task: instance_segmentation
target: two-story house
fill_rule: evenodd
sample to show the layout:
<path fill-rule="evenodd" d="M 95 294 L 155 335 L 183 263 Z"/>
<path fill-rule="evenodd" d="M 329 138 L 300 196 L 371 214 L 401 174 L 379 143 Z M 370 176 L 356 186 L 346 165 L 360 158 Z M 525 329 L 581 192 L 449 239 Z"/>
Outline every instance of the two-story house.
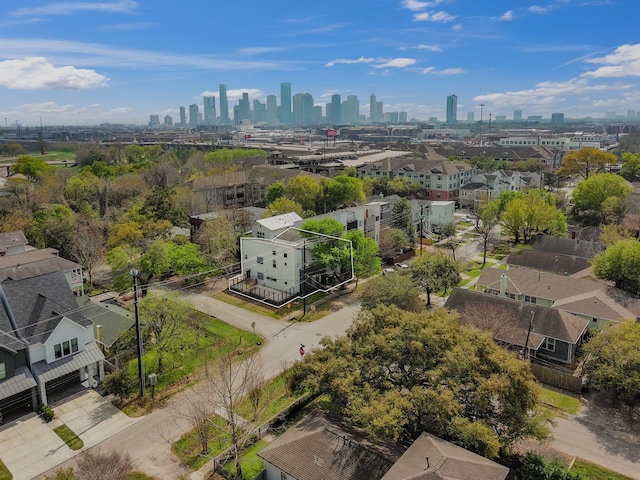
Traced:
<path fill-rule="evenodd" d="M 53 273 L 15 280 L 7 279 L 0 284 L 0 338 L 4 338 L 4 359 L 10 353 L 9 369 L 5 365 L 5 378 L 0 381 L 0 409 L 11 409 L 29 402 L 34 409 L 40 404 L 48 404 L 47 393 L 70 383 L 86 382 L 87 386 L 93 386 L 104 377 L 104 357 L 94 339 L 94 325 L 82 312 L 63 272 Z M 35 381 L 37 402 L 33 402 L 34 392 Z"/>

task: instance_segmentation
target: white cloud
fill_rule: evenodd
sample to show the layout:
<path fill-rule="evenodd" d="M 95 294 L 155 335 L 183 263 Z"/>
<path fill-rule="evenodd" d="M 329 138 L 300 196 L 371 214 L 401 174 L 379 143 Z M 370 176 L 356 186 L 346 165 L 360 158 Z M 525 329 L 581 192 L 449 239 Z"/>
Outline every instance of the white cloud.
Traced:
<path fill-rule="evenodd" d="M 23 112 L 28 115 L 37 114 L 53 114 L 68 113 L 73 110 L 73 105 L 59 105 L 54 102 L 50 101 L 49 102 L 45 102 L 29 104 L 24 104 L 20 105 L 19 109 Z"/>
<path fill-rule="evenodd" d="M 88 69 L 79 69 L 72 66 L 57 67 L 48 62 L 43 56 L 21 59 L 0 61 L 0 86 L 12 89 L 66 89 L 75 90 L 107 86 L 108 78 Z"/>
<path fill-rule="evenodd" d="M 365 64 L 372 63 L 377 60 L 373 58 L 363 57 L 362 56 L 357 59 L 339 59 L 333 60 L 325 64 L 325 67 L 332 67 L 338 64 Z"/>
<path fill-rule="evenodd" d="M 276 47 L 250 47 L 246 48 L 239 49 L 239 53 L 249 56 L 254 55 L 259 55 L 267 53 L 282 51 L 284 50 L 284 48 Z"/>
<path fill-rule="evenodd" d="M 490 103 L 495 107 L 515 106 L 524 104 L 539 105 L 548 105 L 561 103 L 565 100 L 565 96 L 582 95 L 590 93 L 605 93 L 614 90 L 626 90 L 634 87 L 632 85 L 620 84 L 608 84 L 590 85 L 586 79 L 582 78 L 573 78 L 563 82 L 543 82 L 536 84 L 536 88 L 524 90 L 489 94 L 476 96 L 472 99 L 477 102 Z"/>
<path fill-rule="evenodd" d="M 131 13 L 137 6 L 137 2 L 130 0 L 122 0 L 114 2 L 63 2 L 53 3 L 38 7 L 29 8 L 27 7 L 18 9 L 11 13 L 11 17 L 38 16 L 71 15 L 77 12 L 86 12 L 90 11 L 112 13 Z"/>
<path fill-rule="evenodd" d="M 541 14 L 545 14 L 552 10 L 553 9 L 549 6 L 547 7 L 543 7 L 538 5 L 534 5 L 527 8 L 528 11 L 532 13 Z"/>
<path fill-rule="evenodd" d="M 584 60 L 588 63 L 604 65 L 593 71 L 584 73 L 580 76 L 587 78 L 609 78 L 636 77 L 640 76 L 640 44 L 624 45 L 619 47 L 612 53 L 603 57 L 592 58 Z"/>
<path fill-rule="evenodd" d="M 400 58 L 391 59 L 381 64 L 373 65 L 373 68 L 379 69 L 382 68 L 404 68 L 408 66 L 416 64 L 416 60 L 411 58 L 404 58 L 400 57 Z"/>
<path fill-rule="evenodd" d="M 513 10 L 507 10 L 503 15 L 498 18 L 498 20 L 503 21 L 510 21 L 514 19 L 515 17 Z"/>
<path fill-rule="evenodd" d="M 442 2 L 443 0 L 424 1 L 412 0 L 402 0 L 402 6 L 406 9 L 413 11 L 418 11 L 435 6 Z"/>
<path fill-rule="evenodd" d="M 134 31 L 150 29 L 155 27 L 156 25 L 152 23 L 146 22 L 139 22 L 137 23 L 127 23 L 108 25 L 100 28 L 101 31 Z"/>
<path fill-rule="evenodd" d="M 426 12 L 414 14 L 414 21 L 421 21 L 438 22 L 447 23 L 452 21 L 457 17 L 447 13 L 443 11 L 437 12 Z"/>
<path fill-rule="evenodd" d="M 466 73 L 465 69 L 459 68 L 449 68 L 441 70 L 437 70 L 433 67 L 429 67 L 422 70 L 421 73 L 424 74 L 439 75 L 443 76 L 452 75 L 457 75 Z"/>
<path fill-rule="evenodd" d="M 463 25 L 461 24 L 457 24 L 453 26 L 452 25 L 452 30 L 457 31 L 459 31 L 463 29 Z"/>
<path fill-rule="evenodd" d="M 434 45 L 420 44 L 415 47 L 415 48 L 421 50 L 427 50 L 433 52 L 442 52 L 443 50 L 441 47 Z"/>

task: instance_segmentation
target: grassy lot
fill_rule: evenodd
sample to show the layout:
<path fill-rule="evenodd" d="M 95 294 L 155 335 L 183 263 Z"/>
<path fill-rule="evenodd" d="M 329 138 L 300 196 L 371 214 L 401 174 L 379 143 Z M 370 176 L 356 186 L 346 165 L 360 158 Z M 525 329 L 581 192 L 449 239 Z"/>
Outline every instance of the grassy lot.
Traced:
<path fill-rule="evenodd" d="M 225 428 L 225 421 L 222 417 L 216 416 L 211 419 L 211 423 L 209 429 L 209 439 L 208 443 L 209 451 L 207 454 L 202 454 L 200 440 L 195 430 L 189 432 L 172 444 L 172 451 L 179 459 L 183 463 L 194 471 L 199 469 L 214 457 L 223 452 L 230 444 L 230 437 L 223 431 Z"/>
<path fill-rule="evenodd" d="M 605 468 L 585 461 L 577 458 L 571 470 L 572 472 L 576 472 L 581 474 L 583 478 L 590 480 L 632 480 L 630 477 L 614 472 Z"/>
<path fill-rule="evenodd" d="M 79 450 L 84 446 L 84 442 L 67 426 L 63 424 L 53 429 L 56 434 L 68 445 L 70 449 L 75 450 Z"/>
<path fill-rule="evenodd" d="M 262 341 L 261 337 L 234 327 L 220 320 L 192 309 L 191 318 L 191 324 L 197 324 L 202 326 L 202 330 L 198 331 L 187 326 L 178 329 L 177 336 L 173 338 L 171 348 L 163 354 L 164 371 L 158 375 L 158 382 L 155 388 L 155 396 L 162 396 L 164 389 L 179 384 L 185 384 L 197 377 L 205 362 L 210 365 L 219 357 L 221 345 L 230 346 L 240 352 L 246 352 L 258 348 L 257 343 Z M 143 358 L 143 362 L 145 374 L 157 373 L 158 363 L 158 351 L 152 347 L 146 350 Z M 135 358 L 128 362 L 127 367 L 133 378 L 137 378 L 137 362 Z M 146 395 L 151 396 L 151 388 L 146 388 Z M 132 410 L 125 408 L 125 413 L 132 414 Z M 135 404 L 130 407 L 136 409 Z"/>
<path fill-rule="evenodd" d="M 125 480 L 161 480 L 157 477 L 153 477 L 146 474 L 142 472 L 133 472 L 125 477 Z"/>
<path fill-rule="evenodd" d="M 290 313 L 286 307 L 278 310 L 267 306 L 233 294 L 231 294 L 225 291 L 212 295 L 213 298 L 243 309 L 278 320 Z"/>
<path fill-rule="evenodd" d="M 257 425 L 260 425 L 269 420 L 281 412 L 299 398 L 299 395 L 291 395 L 287 390 L 285 384 L 285 374 L 281 374 L 266 383 L 264 387 L 265 397 L 269 404 L 259 413 L 258 418 L 254 418 L 254 413 L 252 410 L 251 404 L 248 398 L 244 399 L 240 406 L 240 415 L 247 420 L 251 421 Z"/>
<path fill-rule="evenodd" d="M 267 444 L 267 442 L 260 440 L 242 453 L 240 461 L 242 469 L 242 476 L 244 480 L 253 480 L 264 468 L 263 462 L 257 455 Z M 235 462 L 232 461 L 226 464 L 223 471 L 234 478 L 236 473 Z"/>
<path fill-rule="evenodd" d="M 578 413 L 580 406 L 580 400 L 577 398 L 551 390 L 546 388 L 542 388 L 541 393 L 541 399 L 542 403 L 550 407 L 554 410 L 567 414 L 574 415 Z"/>
<path fill-rule="evenodd" d="M 498 267 L 498 269 L 502 270 L 506 270 L 508 269 L 508 265 L 506 264 L 500 264 Z"/>
<path fill-rule="evenodd" d="M 13 476 L 1 460 L 0 461 L 0 480 L 12 480 Z"/>

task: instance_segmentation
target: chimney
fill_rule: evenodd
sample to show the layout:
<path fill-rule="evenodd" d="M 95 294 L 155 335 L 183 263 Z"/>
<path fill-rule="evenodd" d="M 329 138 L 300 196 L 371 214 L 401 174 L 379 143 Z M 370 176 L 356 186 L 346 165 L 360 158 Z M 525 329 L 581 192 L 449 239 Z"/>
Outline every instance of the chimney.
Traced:
<path fill-rule="evenodd" d="M 99 324 L 95 326 L 96 332 L 96 339 L 98 342 L 102 342 L 103 340 L 103 332 L 102 325 Z"/>
<path fill-rule="evenodd" d="M 500 278 L 500 296 L 504 297 L 506 296 L 507 280 L 507 276 L 506 274 L 502 274 Z"/>

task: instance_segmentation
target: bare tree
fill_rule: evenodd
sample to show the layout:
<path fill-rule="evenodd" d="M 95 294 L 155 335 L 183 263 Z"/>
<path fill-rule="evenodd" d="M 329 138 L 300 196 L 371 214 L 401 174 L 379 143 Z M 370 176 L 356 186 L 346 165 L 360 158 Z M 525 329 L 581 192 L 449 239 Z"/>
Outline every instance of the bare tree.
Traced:
<path fill-rule="evenodd" d="M 106 230 L 104 223 L 87 215 L 78 216 L 76 223 L 77 234 L 72 239 L 71 250 L 71 254 L 76 261 L 83 265 L 88 275 L 89 283 L 93 287 L 93 272 L 98 265 L 103 259 L 105 254 Z"/>
<path fill-rule="evenodd" d="M 514 316 L 514 312 L 509 310 L 501 305 L 489 303 L 475 303 L 471 304 L 467 304 L 458 309 L 460 325 L 468 325 L 473 326 L 479 329 L 492 332 L 494 340 L 499 341 L 507 341 L 518 338 L 522 330 L 518 325 L 518 317 Z"/>
<path fill-rule="evenodd" d="M 79 456 L 78 465 L 78 476 L 83 480 L 124 480 L 133 470 L 133 463 L 131 458 L 128 453 L 120 451 L 103 452 L 99 450 L 92 449 L 85 452 Z"/>

